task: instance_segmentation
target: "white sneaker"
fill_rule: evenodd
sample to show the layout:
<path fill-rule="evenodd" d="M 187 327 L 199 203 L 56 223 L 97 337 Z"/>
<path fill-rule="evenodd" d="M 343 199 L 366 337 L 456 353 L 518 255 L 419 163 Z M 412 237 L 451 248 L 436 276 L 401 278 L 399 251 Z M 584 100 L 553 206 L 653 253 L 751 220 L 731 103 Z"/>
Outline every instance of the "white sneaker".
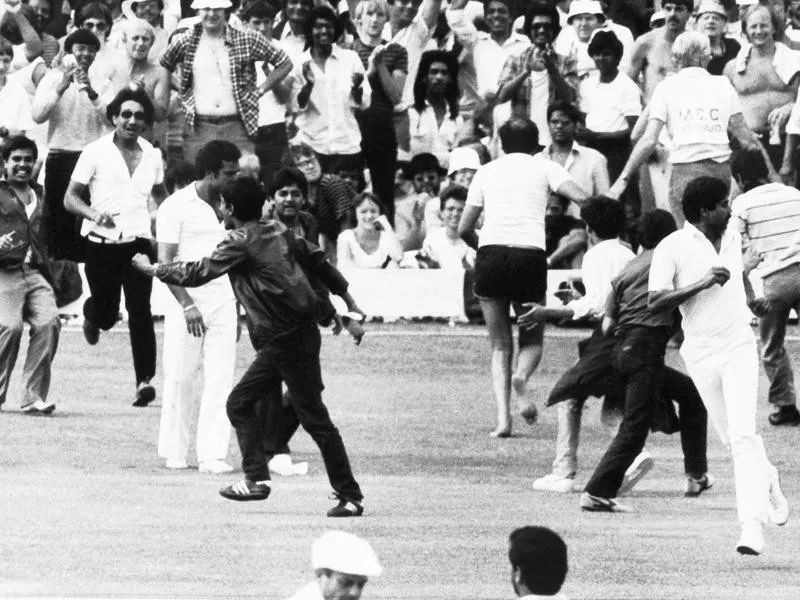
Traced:
<path fill-rule="evenodd" d="M 764 542 L 763 528 L 760 522 L 754 520 L 743 523 L 740 537 L 736 549 L 740 554 L 749 555 L 758 555 L 763 552 Z"/>
<path fill-rule="evenodd" d="M 789 517 L 789 505 L 787 500 L 782 491 L 780 483 L 780 477 L 777 469 L 773 468 L 773 472 L 770 478 L 769 497 L 769 518 L 772 523 L 779 526 L 787 525 Z"/>
<path fill-rule="evenodd" d="M 293 463 L 290 454 L 279 454 L 274 456 L 268 463 L 268 466 L 271 473 L 282 476 L 305 475 L 308 473 L 308 463 L 306 462 Z"/>
<path fill-rule="evenodd" d="M 198 469 L 199 473 L 216 474 L 223 474 L 233 472 L 233 467 L 229 464 L 221 460 L 216 460 L 204 461 L 199 464 Z"/>
<path fill-rule="evenodd" d="M 178 470 L 183 470 L 188 469 L 188 465 L 186 460 L 180 459 L 167 459 L 165 466 L 167 469 Z"/>
<path fill-rule="evenodd" d="M 652 469 L 654 462 L 651 456 L 647 450 L 643 449 L 630 466 L 626 472 L 617 494 L 623 495 L 631 491 L 636 484 Z"/>
<path fill-rule="evenodd" d="M 551 473 L 534 481 L 532 486 L 534 490 L 555 492 L 560 493 L 571 493 L 573 490 L 574 478 L 562 476 L 554 473 Z"/>

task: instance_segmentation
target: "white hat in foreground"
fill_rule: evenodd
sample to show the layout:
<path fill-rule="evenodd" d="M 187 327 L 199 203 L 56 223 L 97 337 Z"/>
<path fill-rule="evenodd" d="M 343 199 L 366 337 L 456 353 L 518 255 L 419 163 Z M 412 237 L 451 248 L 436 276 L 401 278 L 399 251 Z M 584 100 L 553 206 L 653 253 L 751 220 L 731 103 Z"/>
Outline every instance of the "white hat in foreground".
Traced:
<path fill-rule="evenodd" d="M 314 569 L 328 569 L 343 573 L 368 577 L 376 577 L 382 574 L 382 568 L 374 551 L 367 541 L 353 534 L 341 531 L 329 531 L 316 540 L 312 547 L 312 565 Z"/>
<path fill-rule="evenodd" d="M 205 8 L 208 9 L 225 9 L 229 8 L 233 5 L 230 0 L 194 0 L 191 5 L 192 10 L 197 10 Z"/>
<path fill-rule="evenodd" d="M 462 169 L 472 169 L 477 170 L 481 165 L 479 155 L 473 148 L 465 147 L 459 147 L 452 150 L 449 155 L 448 164 L 448 176 Z"/>

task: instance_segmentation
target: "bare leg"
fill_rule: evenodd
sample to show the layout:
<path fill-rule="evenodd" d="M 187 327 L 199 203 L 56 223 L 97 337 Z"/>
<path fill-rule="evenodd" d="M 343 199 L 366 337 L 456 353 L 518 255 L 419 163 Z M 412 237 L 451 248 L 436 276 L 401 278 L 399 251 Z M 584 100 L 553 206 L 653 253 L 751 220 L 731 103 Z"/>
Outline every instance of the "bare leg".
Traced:
<path fill-rule="evenodd" d="M 489 334 L 491 346 L 491 369 L 493 389 L 497 406 L 497 428 L 490 435 L 494 437 L 510 437 L 512 424 L 510 410 L 511 364 L 513 352 L 513 344 L 509 314 L 510 304 L 505 300 L 487 300 L 481 299 L 480 303 Z"/>
<path fill-rule="evenodd" d="M 526 400 L 527 384 L 530 377 L 537 368 L 541 360 L 543 352 L 543 338 L 545 323 L 539 323 L 536 327 L 528 329 L 521 329 L 519 335 L 519 349 L 516 369 L 511 379 L 512 388 L 516 397 L 518 410 L 528 424 L 533 424 L 537 418 L 537 410 L 535 404 Z M 515 311 L 518 315 L 526 311 L 522 308 L 515 305 Z"/>

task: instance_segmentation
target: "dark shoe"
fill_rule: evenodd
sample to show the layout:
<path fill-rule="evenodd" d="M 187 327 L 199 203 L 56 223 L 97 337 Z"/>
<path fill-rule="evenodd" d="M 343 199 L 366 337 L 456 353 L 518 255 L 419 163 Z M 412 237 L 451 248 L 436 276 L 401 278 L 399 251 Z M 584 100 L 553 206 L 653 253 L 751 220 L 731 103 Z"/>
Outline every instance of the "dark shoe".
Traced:
<path fill-rule="evenodd" d="M 219 494 L 224 498 L 237 501 L 254 501 L 265 500 L 269 497 L 271 490 L 270 486 L 263 482 L 257 483 L 243 478 L 243 480 L 219 490 Z"/>
<path fill-rule="evenodd" d="M 47 403 L 42 400 L 37 400 L 34 402 L 26 405 L 21 408 L 22 412 L 25 414 L 33 416 L 48 416 L 52 414 L 56 407 L 54 402 Z"/>
<path fill-rule="evenodd" d="M 149 380 L 144 380 L 137 385 L 136 398 L 132 405 L 136 407 L 145 407 L 155 399 L 156 393 L 154 386 L 151 385 Z"/>
<path fill-rule="evenodd" d="M 789 405 L 780 407 L 768 417 L 770 423 L 775 426 L 786 425 L 800 425 L 800 412 L 795 405 Z"/>
<path fill-rule="evenodd" d="M 700 478 L 698 480 L 691 476 L 687 476 L 684 497 L 698 497 L 705 491 L 709 489 L 713 486 L 713 478 L 707 473 Z"/>
<path fill-rule="evenodd" d="M 337 497 L 339 501 L 338 504 L 327 512 L 327 517 L 357 517 L 362 515 L 364 511 L 363 504 L 359 501 L 350 500 L 341 497 Z"/>
<path fill-rule="evenodd" d="M 587 492 L 582 492 L 580 500 L 580 506 L 581 510 L 589 512 L 627 513 L 632 512 L 632 508 L 619 502 L 615 499 L 609 498 L 604 498 L 592 495 Z"/>
<path fill-rule="evenodd" d="M 98 343 L 100 334 L 100 329 L 90 321 L 88 319 L 84 319 L 83 326 L 83 330 L 84 336 L 86 340 L 89 345 L 95 345 Z"/>

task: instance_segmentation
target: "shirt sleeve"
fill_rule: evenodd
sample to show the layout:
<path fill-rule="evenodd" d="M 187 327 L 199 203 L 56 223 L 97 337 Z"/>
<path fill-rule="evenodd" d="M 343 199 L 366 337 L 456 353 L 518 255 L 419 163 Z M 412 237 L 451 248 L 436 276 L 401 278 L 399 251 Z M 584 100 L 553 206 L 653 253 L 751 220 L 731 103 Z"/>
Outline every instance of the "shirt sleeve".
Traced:
<path fill-rule="evenodd" d="M 254 50 L 252 54 L 252 60 L 257 61 L 262 60 L 274 67 L 282 67 L 285 63 L 292 64 L 291 60 L 286 52 L 275 44 L 262 36 L 253 36 L 254 44 Z"/>
<path fill-rule="evenodd" d="M 674 257 L 669 243 L 664 240 L 655 248 L 650 268 L 648 282 L 648 287 L 649 291 L 671 291 L 675 289 L 675 285 L 674 281 L 676 273 L 676 266 Z"/>
<path fill-rule="evenodd" d="M 629 79 L 626 83 L 625 90 L 622 100 L 622 105 L 619 110 L 626 116 L 633 116 L 637 117 L 641 115 L 642 110 L 641 93 L 638 86 Z"/>
<path fill-rule="evenodd" d="M 482 186 L 483 173 L 480 168 L 475 174 L 469 188 L 466 205 L 469 206 L 474 206 L 482 208 L 484 207 L 484 200 Z"/>
<path fill-rule="evenodd" d="M 182 227 L 182 222 L 180 218 L 180 211 L 176 210 L 176 199 L 168 198 L 158 207 L 156 218 L 156 241 L 160 243 L 179 244 Z"/>
<path fill-rule="evenodd" d="M 649 119 L 657 119 L 665 123 L 667 122 L 668 114 L 666 100 L 666 92 L 664 88 L 665 81 L 661 81 L 656 87 L 651 98 L 649 105 L 650 110 Z"/>
<path fill-rule="evenodd" d="M 739 95 L 731 83 L 728 79 L 723 77 L 725 83 L 727 88 L 731 103 L 730 108 L 730 115 L 734 115 L 742 112 L 742 108 L 740 99 Z"/>
<path fill-rule="evenodd" d="M 571 176 L 567 170 L 559 164 L 551 160 L 543 159 L 543 163 L 546 164 L 548 185 L 553 192 L 557 191 L 560 186 L 568 180 L 572 180 Z"/>
<path fill-rule="evenodd" d="M 97 163 L 94 157 L 94 148 L 90 145 L 82 152 L 71 175 L 71 180 L 83 185 L 87 187 L 96 173 Z"/>
<path fill-rule="evenodd" d="M 183 34 L 173 40 L 164 51 L 160 58 L 160 64 L 170 72 L 176 71 L 175 70 L 182 60 L 184 49 L 188 34 Z"/>

